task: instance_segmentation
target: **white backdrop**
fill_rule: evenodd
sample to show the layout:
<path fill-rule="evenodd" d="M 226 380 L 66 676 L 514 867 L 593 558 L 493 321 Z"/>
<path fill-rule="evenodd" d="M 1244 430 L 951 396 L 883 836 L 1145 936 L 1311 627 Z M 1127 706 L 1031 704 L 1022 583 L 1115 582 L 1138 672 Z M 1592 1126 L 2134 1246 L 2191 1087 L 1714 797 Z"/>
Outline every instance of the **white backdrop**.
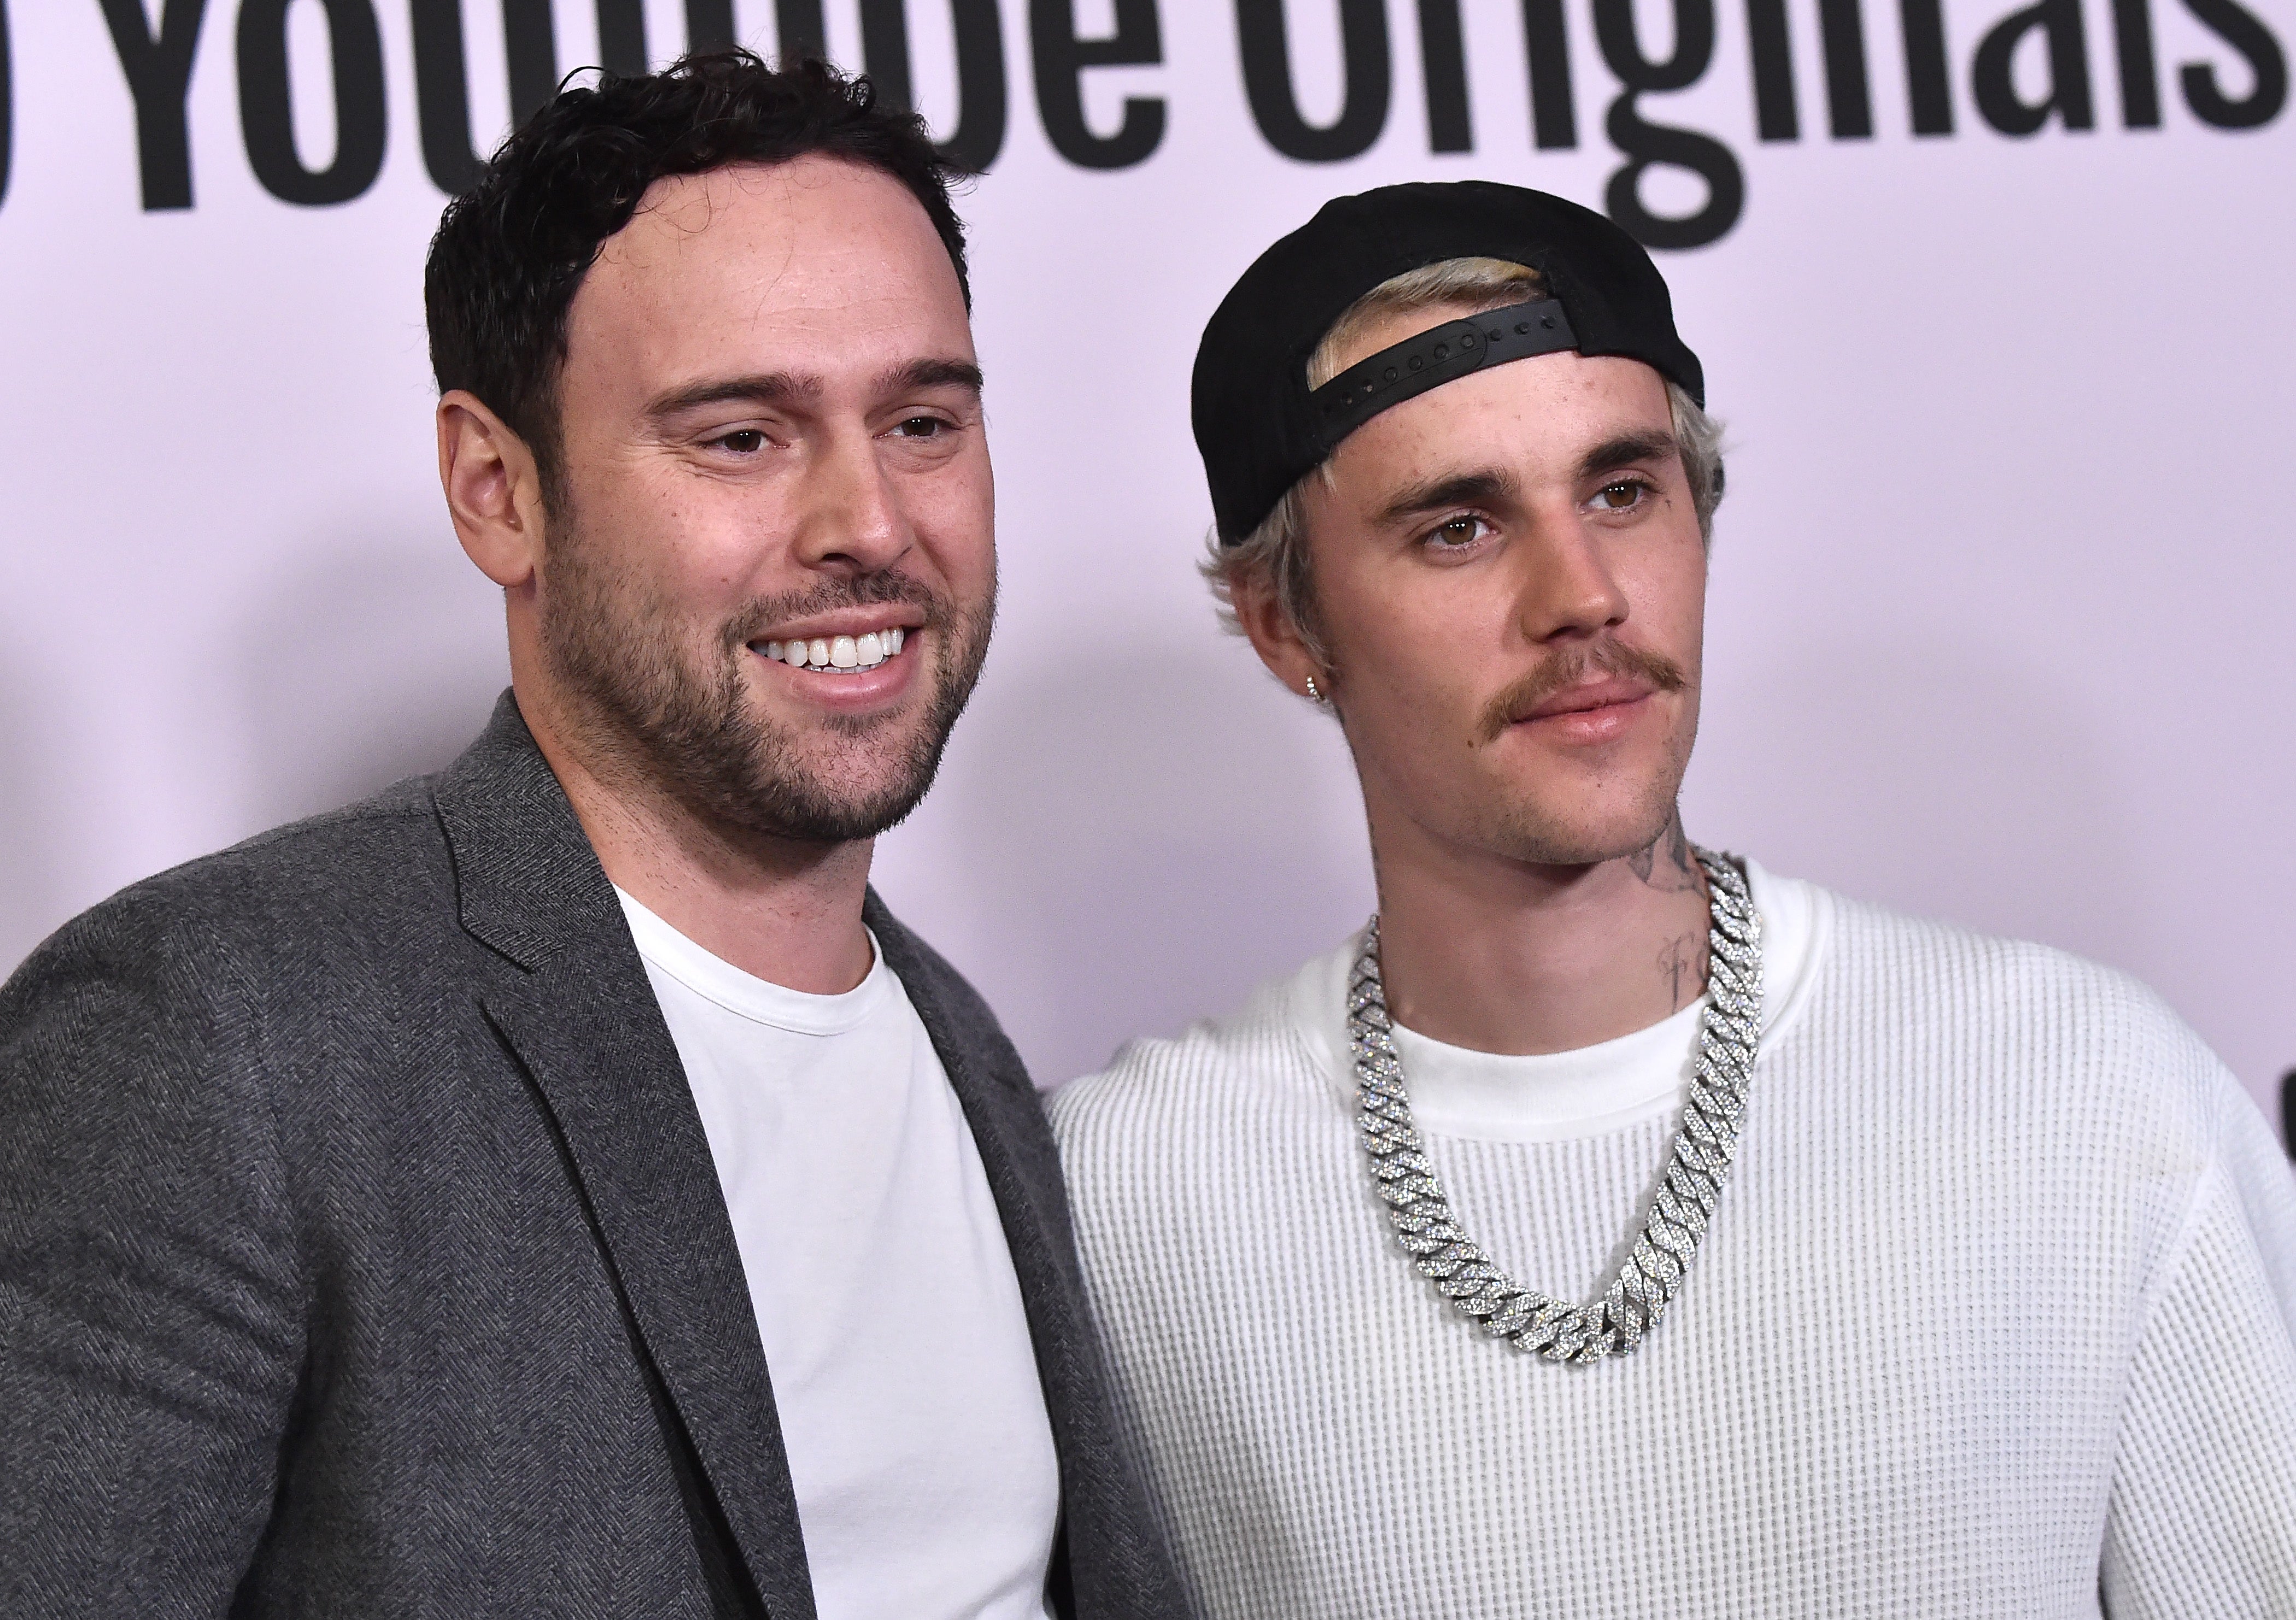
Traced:
<path fill-rule="evenodd" d="M 990 995 L 1045 1082 L 1097 1065 L 1121 1038 L 1218 1011 L 1359 922 L 1371 900 L 1358 811 L 1338 736 L 1219 635 L 1191 566 L 1210 517 L 1186 429 L 1185 378 L 1200 323 L 1250 257 L 1331 194 L 1409 177 L 1501 177 L 1603 203 L 1621 76 L 1689 86 L 1642 96 L 1643 118 L 1704 133 L 1743 175 L 1743 210 L 1660 259 L 1734 443 L 1716 549 L 1705 728 L 1687 791 L 1692 835 L 1861 896 L 2071 948 L 2155 984 L 2261 1097 L 2296 1057 L 2296 539 L 2288 492 L 2296 420 L 2287 0 L 2045 0 L 2021 38 L 2006 0 L 1947 0 L 1941 76 L 1923 65 L 1923 1 L 1611 0 L 1076 0 L 1081 36 L 1158 15 L 1156 61 L 1083 73 L 1086 122 L 1105 137 L 1135 97 L 1163 103 L 1161 136 L 1138 162 L 1087 169 L 1054 151 L 1037 98 L 1062 0 L 910 0 L 912 83 L 935 127 L 987 139 L 987 72 L 1002 52 L 1008 113 L 994 165 L 968 196 L 1007 583 L 988 675 L 926 807 L 882 846 L 880 887 Z M 434 484 L 419 267 L 443 197 L 424 164 L 408 0 L 6 0 L 10 140 L 0 229 L 0 969 L 76 911 L 135 877 L 451 758 L 505 678 L 497 599 L 457 551 Z M 1356 155 L 1287 158 L 1254 119 L 1238 15 L 1287 16 L 1300 123 Z M 463 0 L 469 108 L 483 144 L 509 118 L 508 69 L 549 0 Z M 628 1 L 556 0 L 555 63 L 573 67 L 627 34 Z M 1534 146 L 1524 19 L 1568 37 L 1569 128 L 1544 50 L 1546 148 Z M 1704 184 L 1660 167 L 1640 194 L 1660 216 L 1696 216 Z M 188 208 L 168 202 L 168 127 L 185 62 Z M 952 19 L 997 30 L 961 109 Z M 856 0 L 829 0 L 829 48 L 857 64 L 865 32 Z M 1862 20 L 1871 137 L 1833 138 L 1859 121 L 1845 25 Z M 643 0 L 654 58 L 684 45 L 685 7 Z M 1783 24 L 1792 56 L 1789 102 L 1749 46 Z M 1462 15 L 1464 101 L 1447 92 L 1441 23 Z M 740 37 L 771 50 L 775 5 L 738 0 Z M 146 151 L 117 36 L 137 27 Z M 1385 34 L 1392 89 L 1381 118 L 1370 48 Z M 2030 136 L 2000 132 L 2052 94 L 2060 105 Z M 1828 99 L 1820 16 L 1839 62 Z"/>

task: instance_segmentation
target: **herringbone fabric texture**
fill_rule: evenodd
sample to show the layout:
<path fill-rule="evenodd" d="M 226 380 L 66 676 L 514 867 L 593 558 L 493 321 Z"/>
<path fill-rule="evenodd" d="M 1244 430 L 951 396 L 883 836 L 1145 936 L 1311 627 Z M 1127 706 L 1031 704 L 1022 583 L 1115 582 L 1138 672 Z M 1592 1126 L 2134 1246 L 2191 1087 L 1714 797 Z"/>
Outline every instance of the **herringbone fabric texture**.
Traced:
<path fill-rule="evenodd" d="M 611 887 L 507 695 L 485 736 L 451 770 L 143 883 L 69 925 L 0 989 L 0 1614 L 8 1616 L 658 1616 L 814 1612 L 767 1369 L 700 1120 Z M 1019 1273 L 1062 1468 L 1062 1611 L 1150 1620 L 1176 1606 L 1168 1563 L 1111 1436 L 1048 1131 L 1019 1059 L 969 987 L 872 899 L 868 921 L 927 1026 L 974 1133 Z"/>

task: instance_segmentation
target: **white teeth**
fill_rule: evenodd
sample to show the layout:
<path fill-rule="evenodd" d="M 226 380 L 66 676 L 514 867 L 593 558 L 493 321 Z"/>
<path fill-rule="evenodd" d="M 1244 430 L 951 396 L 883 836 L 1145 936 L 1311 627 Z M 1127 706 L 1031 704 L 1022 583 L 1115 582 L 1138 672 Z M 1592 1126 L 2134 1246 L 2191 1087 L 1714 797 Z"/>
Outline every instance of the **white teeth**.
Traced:
<path fill-rule="evenodd" d="M 766 642 L 759 648 L 767 657 L 783 661 L 796 668 L 833 668 L 842 670 L 865 670 L 875 667 L 900 652 L 906 635 L 903 629 L 895 627 L 857 637 L 844 636 Z"/>

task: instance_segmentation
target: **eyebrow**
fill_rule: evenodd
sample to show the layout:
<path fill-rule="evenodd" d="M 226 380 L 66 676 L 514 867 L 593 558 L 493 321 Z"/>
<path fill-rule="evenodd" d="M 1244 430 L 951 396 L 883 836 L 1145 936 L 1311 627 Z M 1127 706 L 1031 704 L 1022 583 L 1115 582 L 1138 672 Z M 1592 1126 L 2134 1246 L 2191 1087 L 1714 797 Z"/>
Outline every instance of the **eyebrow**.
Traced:
<path fill-rule="evenodd" d="M 703 380 L 655 397 L 646 407 L 646 415 L 655 418 L 672 416 L 699 407 L 729 402 L 745 402 L 777 406 L 804 402 L 817 398 L 824 390 L 820 377 L 788 373 L 769 373 Z"/>
<path fill-rule="evenodd" d="M 816 374 L 774 372 L 703 380 L 659 395 L 646 407 L 646 415 L 658 420 L 712 405 L 739 402 L 770 407 L 789 407 L 814 402 L 824 392 L 824 380 Z M 983 387 L 983 375 L 976 363 L 951 357 L 914 359 L 891 367 L 874 380 L 878 394 L 895 394 L 939 387 L 959 387 L 977 396 Z"/>
<path fill-rule="evenodd" d="M 985 384 L 981 369 L 972 362 L 955 358 L 916 359 L 890 369 L 877 380 L 877 391 L 882 394 L 892 394 L 939 387 L 958 387 L 978 396 Z"/>
<path fill-rule="evenodd" d="M 1582 481 L 1631 463 L 1663 459 L 1679 456 L 1679 443 L 1670 432 L 1650 431 L 1620 434 L 1591 448 L 1580 460 L 1578 475 Z"/>
<path fill-rule="evenodd" d="M 1468 473 L 1446 474 L 1402 488 L 1378 513 L 1376 521 L 1384 525 L 1445 506 L 1472 505 L 1489 505 L 1512 499 L 1519 488 L 1513 475 L 1499 469 L 1484 469 Z"/>

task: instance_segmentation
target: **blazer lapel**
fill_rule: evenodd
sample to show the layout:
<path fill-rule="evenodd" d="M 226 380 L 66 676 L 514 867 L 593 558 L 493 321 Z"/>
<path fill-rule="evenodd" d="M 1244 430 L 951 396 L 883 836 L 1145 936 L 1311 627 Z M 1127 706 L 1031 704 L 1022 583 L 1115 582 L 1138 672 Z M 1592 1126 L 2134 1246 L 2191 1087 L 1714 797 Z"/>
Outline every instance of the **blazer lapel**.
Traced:
<path fill-rule="evenodd" d="M 928 1031 L 974 1136 L 1018 1277 L 1061 1468 L 1062 1525 L 1050 1579 L 1054 1614 L 1086 1617 L 1167 1616 L 1193 1612 L 1164 1548 L 1161 1533 L 1115 1432 L 1106 1373 L 1089 1319 L 1054 1140 L 1023 1063 L 984 1003 L 955 970 L 897 922 L 872 892 L 864 915 Z"/>
<path fill-rule="evenodd" d="M 1076 1488 L 1096 1469 L 1106 1438 L 1100 1420 L 1105 1406 L 1096 1344 L 1084 1310 L 1082 1287 L 1054 1146 L 1040 1100 L 1020 1057 L 978 996 L 947 964 L 894 919 L 872 891 L 865 911 L 866 919 L 926 1028 L 974 1137 L 1017 1274 L 1062 1467 L 1064 1512 L 1072 1528 L 1078 1515 Z"/>
<path fill-rule="evenodd" d="M 485 1013 L 524 1067 L 561 1133 L 586 1206 L 636 1330 L 768 1611 L 779 1620 L 813 1620 L 815 1610 L 787 1459 L 747 1285 L 703 1129 L 678 1057 L 613 892 L 562 790 L 506 693 L 487 732 L 440 781 L 436 802 L 455 861 L 465 929 L 522 970 L 484 992 Z"/>

